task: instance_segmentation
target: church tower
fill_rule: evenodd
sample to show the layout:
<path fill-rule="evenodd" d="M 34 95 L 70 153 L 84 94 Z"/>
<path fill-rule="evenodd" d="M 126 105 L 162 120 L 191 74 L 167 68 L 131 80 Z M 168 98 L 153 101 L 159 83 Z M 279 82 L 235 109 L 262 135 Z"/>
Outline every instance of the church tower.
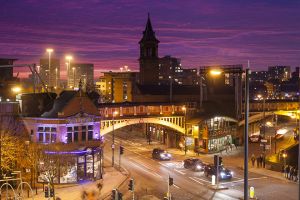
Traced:
<path fill-rule="evenodd" d="M 140 47 L 140 56 L 139 60 L 140 68 L 140 83 L 143 85 L 151 85 L 158 84 L 159 66 L 158 50 L 158 46 L 159 40 L 156 38 L 155 33 L 153 30 L 149 14 L 148 12 L 148 18 L 145 30 L 143 32 L 143 36 L 141 40 L 139 41 Z"/>

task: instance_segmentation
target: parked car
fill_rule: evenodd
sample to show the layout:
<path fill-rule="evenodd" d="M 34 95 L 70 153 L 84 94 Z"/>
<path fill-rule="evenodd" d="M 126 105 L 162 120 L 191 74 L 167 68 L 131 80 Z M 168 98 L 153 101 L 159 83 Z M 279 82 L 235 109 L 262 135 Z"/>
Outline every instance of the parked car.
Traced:
<path fill-rule="evenodd" d="M 185 159 L 183 162 L 184 168 L 188 169 L 192 169 L 194 171 L 203 171 L 205 167 L 205 165 L 200 159 L 194 158 L 187 158 L 189 159 Z"/>
<path fill-rule="evenodd" d="M 159 148 L 155 148 L 154 150 L 153 148 L 152 157 L 153 159 L 164 160 L 170 160 L 172 156 L 171 155 L 171 154 L 164 150 Z"/>
<path fill-rule="evenodd" d="M 257 143 L 260 142 L 261 138 L 261 136 L 259 135 L 252 135 L 249 137 L 249 141 L 253 143 Z"/>
<path fill-rule="evenodd" d="M 219 177 L 218 175 L 219 180 L 225 180 L 232 179 L 233 175 L 233 172 L 230 170 L 222 166 L 219 166 Z M 208 177 L 214 175 L 216 176 L 216 167 L 213 165 L 206 165 L 206 167 L 204 169 L 204 173 L 206 177 Z"/>

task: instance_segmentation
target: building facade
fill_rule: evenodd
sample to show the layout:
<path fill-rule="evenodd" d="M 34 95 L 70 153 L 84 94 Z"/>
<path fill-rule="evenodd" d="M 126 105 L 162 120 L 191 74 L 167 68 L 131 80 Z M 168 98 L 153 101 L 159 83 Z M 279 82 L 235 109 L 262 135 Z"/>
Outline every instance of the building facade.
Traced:
<path fill-rule="evenodd" d="M 72 63 L 70 67 L 68 67 L 68 78 L 67 76 L 68 82 L 68 88 L 71 89 L 78 89 L 80 80 L 81 80 L 82 86 L 82 87 L 84 90 L 86 89 L 94 86 L 94 64 L 88 63 Z"/>
<path fill-rule="evenodd" d="M 135 82 L 136 84 L 137 77 L 137 73 L 135 72 L 123 71 L 125 72 L 104 72 L 102 77 L 100 77 L 98 82 L 96 84 L 97 87 L 99 92 L 103 99 L 103 102 L 112 102 L 116 103 L 125 102 L 130 102 L 132 101 L 133 89 Z"/>
<path fill-rule="evenodd" d="M 269 66 L 268 69 L 269 79 L 273 79 L 281 81 L 288 81 L 291 77 L 291 67 L 289 66 Z"/>
<path fill-rule="evenodd" d="M 51 89 L 55 89 L 60 88 L 60 60 L 55 58 L 41 58 L 40 61 L 40 65 L 38 69 L 40 76 L 43 82 L 47 87 Z"/>

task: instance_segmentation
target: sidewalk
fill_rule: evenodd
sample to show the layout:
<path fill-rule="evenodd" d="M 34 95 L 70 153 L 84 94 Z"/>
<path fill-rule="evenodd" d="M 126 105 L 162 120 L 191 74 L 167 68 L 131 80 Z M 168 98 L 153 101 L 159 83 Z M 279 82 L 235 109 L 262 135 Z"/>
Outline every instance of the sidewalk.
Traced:
<path fill-rule="evenodd" d="M 116 170 L 115 168 L 111 167 L 107 167 L 104 169 L 105 173 L 102 180 L 97 181 L 93 182 L 89 182 L 82 184 L 78 184 L 68 187 L 59 187 L 55 189 L 56 198 L 57 197 L 61 198 L 61 200 L 81 200 L 83 192 L 86 191 L 88 195 L 94 194 L 99 197 L 100 195 L 100 199 L 106 199 L 107 196 L 110 196 L 112 188 L 116 188 L 120 186 L 119 185 L 125 181 L 127 177 L 122 173 Z M 45 200 L 44 193 L 41 188 L 38 190 L 38 194 L 34 196 L 34 200 Z M 103 186 L 100 192 L 97 186 L 99 183 Z M 31 198 L 23 198 L 27 200 L 33 199 Z"/>

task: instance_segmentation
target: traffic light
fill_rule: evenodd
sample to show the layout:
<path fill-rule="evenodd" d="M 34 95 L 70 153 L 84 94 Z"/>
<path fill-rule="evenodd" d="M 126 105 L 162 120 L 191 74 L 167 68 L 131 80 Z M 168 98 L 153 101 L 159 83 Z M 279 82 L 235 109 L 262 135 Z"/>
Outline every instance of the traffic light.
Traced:
<path fill-rule="evenodd" d="M 111 196 L 111 200 L 116 200 L 117 195 L 117 191 L 118 190 L 114 189 L 113 188 Z"/>
<path fill-rule="evenodd" d="M 122 193 L 119 192 L 118 195 L 118 200 L 122 200 L 122 195 L 123 197 Z"/>
<path fill-rule="evenodd" d="M 50 197 L 49 196 L 49 190 L 48 186 L 45 186 L 45 191 L 44 189 L 45 197 L 46 198 Z"/>
<path fill-rule="evenodd" d="M 220 165 L 219 160 L 219 156 L 218 155 L 214 155 L 214 166 L 216 167 Z"/>
<path fill-rule="evenodd" d="M 223 161 L 222 162 L 222 157 L 220 155 L 219 160 L 219 166 L 222 165 Z"/>
<path fill-rule="evenodd" d="M 122 146 L 120 146 L 120 155 L 124 154 L 124 147 Z"/>
<path fill-rule="evenodd" d="M 169 177 L 169 186 L 171 186 L 175 183 L 173 183 L 173 178 Z"/>
<path fill-rule="evenodd" d="M 133 191 L 134 189 L 134 180 L 132 179 L 129 180 L 128 189 L 129 191 Z"/>
<path fill-rule="evenodd" d="M 54 197 L 54 188 L 51 188 L 50 191 L 50 197 Z"/>

